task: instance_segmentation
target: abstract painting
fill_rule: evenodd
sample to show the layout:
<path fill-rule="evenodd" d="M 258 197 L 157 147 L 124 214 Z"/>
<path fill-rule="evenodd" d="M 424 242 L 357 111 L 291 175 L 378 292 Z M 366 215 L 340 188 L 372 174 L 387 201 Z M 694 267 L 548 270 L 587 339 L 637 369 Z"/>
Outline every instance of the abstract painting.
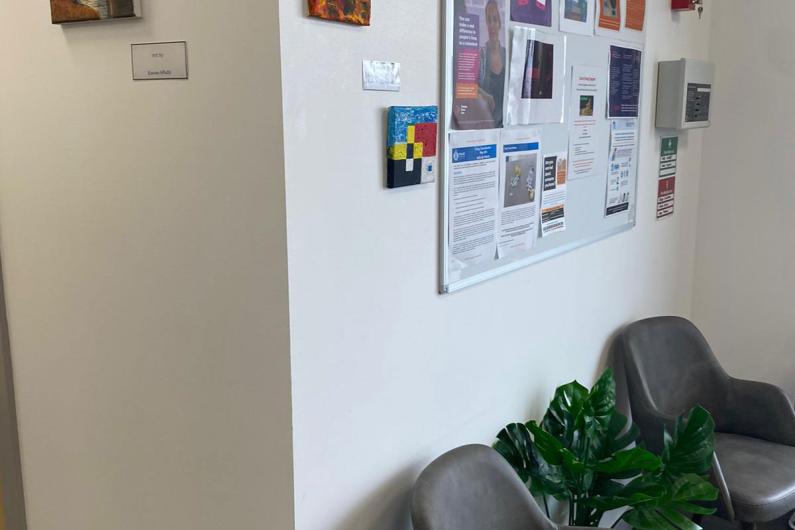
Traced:
<path fill-rule="evenodd" d="M 140 0 L 50 0 L 52 21 L 54 24 L 100 20 L 140 17 Z"/>
<path fill-rule="evenodd" d="M 370 26 L 371 11 L 370 0 L 308 0 L 309 10 L 310 15 L 316 17 L 365 26 Z"/>
<path fill-rule="evenodd" d="M 390 107 L 388 117 L 387 154 L 387 188 L 395 188 L 435 182 L 437 157 L 438 106 L 428 106 L 426 107 Z"/>

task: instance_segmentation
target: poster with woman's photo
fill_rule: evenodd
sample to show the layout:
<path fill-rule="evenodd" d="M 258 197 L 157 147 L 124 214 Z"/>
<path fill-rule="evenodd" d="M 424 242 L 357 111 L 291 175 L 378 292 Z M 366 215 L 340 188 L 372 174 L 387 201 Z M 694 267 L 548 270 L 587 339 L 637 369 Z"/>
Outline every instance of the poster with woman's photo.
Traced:
<path fill-rule="evenodd" d="M 503 117 L 507 74 L 507 57 L 505 21 L 505 0 L 455 0 L 454 9 L 453 116 L 453 128 L 461 130 L 502 128 L 504 121 Z"/>
<path fill-rule="evenodd" d="M 595 5 L 594 0 L 560 0 L 560 30 L 564 32 L 586 35 L 593 35 L 594 29 L 594 21 Z"/>
<path fill-rule="evenodd" d="M 566 73 L 565 64 L 566 36 L 556 33 L 550 33 L 528 27 L 514 27 L 508 96 L 506 125 L 523 125 L 549 123 L 562 123 L 564 116 L 564 98 Z"/>

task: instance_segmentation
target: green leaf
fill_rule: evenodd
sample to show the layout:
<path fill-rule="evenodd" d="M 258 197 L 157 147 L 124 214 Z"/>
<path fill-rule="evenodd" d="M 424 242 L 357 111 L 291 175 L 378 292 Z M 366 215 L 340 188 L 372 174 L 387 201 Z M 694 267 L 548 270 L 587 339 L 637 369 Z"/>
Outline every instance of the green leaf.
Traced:
<path fill-rule="evenodd" d="M 695 407 L 686 418 L 680 416 L 673 435 L 664 437 L 664 449 L 661 457 L 663 462 L 665 474 L 669 476 L 692 473 L 703 475 L 709 472 L 712 465 L 714 449 L 714 437 L 715 423 L 710 414 L 703 407 Z"/>
<path fill-rule="evenodd" d="M 709 481 L 698 475 L 694 474 L 687 474 L 677 478 L 671 486 L 671 501 L 676 502 L 711 501 L 717 500 L 719 492 Z"/>
<path fill-rule="evenodd" d="M 672 502 L 671 507 L 682 513 L 704 515 L 711 515 L 715 513 L 717 509 L 697 505 L 685 502 Z"/>
<path fill-rule="evenodd" d="M 546 432 L 532 420 L 525 425 L 532 434 L 534 443 L 542 457 L 548 464 L 557 466 L 563 464 L 563 452 L 565 448 L 562 442 L 551 434 Z"/>
<path fill-rule="evenodd" d="M 560 500 L 567 500 L 569 494 L 559 467 L 551 466 L 541 458 L 526 425 L 517 423 L 507 425 L 498 435 L 493 448 L 504 457 L 517 473 L 522 481 L 526 483 L 530 482 L 529 488 L 532 494 L 537 496 L 548 495 Z"/>
<path fill-rule="evenodd" d="M 533 443 L 531 434 L 524 424 L 514 423 L 506 426 L 498 435 L 494 447 L 508 462 L 518 474 L 523 482 L 529 482 L 532 467 L 537 467 L 532 448 Z"/>
<path fill-rule="evenodd" d="M 649 510 L 633 509 L 626 513 L 622 518 L 635 529 L 640 530 L 677 530 L 677 528 L 661 515 L 653 510 Z"/>
<path fill-rule="evenodd" d="M 563 445 L 569 448 L 573 447 L 578 440 L 583 426 L 582 412 L 589 395 L 588 389 L 574 381 L 557 389 L 542 422 L 544 429 L 561 441 Z"/>
<path fill-rule="evenodd" d="M 640 436 L 640 430 L 635 424 L 631 425 L 626 429 L 628 419 L 624 416 L 615 410 L 610 421 L 606 435 L 607 442 L 604 448 L 604 454 L 599 456 L 605 457 L 618 451 L 625 449 L 637 441 Z"/>
<path fill-rule="evenodd" d="M 588 403 L 591 409 L 591 413 L 595 419 L 603 429 L 607 429 L 615 410 L 616 400 L 616 388 L 613 371 L 607 368 L 591 390 L 588 397 Z"/>
<path fill-rule="evenodd" d="M 668 508 L 659 508 L 658 513 L 670 521 L 676 528 L 680 528 L 682 530 L 702 530 L 700 526 L 695 523 L 691 520 L 675 510 Z"/>
<path fill-rule="evenodd" d="M 640 477 L 628 485 L 625 492 L 619 492 L 615 498 L 602 504 L 613 507 L 623 501 L 625 506 L 633 506 L 632 515 L 627 514 L 624 519 L 638 529 L 631 520 L 647 525 L 651 521 L 667 521 L 665 528 L 676 530 L 699 530 L 685 514 L 697 513 L 707 515 L 715 511 L 692 504 L 692 502 L 714 500 L 717 496 L 717 491 L 711 484 L 701 477 L 692 474 L 679 477 L 673 484 L 653 475 Z"/>
<path fill-rule="evenodd" d="M 612 477 L 621 478 L 630 478 L 637 475 L 642 471 L 653 471 L 659 469 L 661 465 L 661 459 L 652 453 L 642 448 L 637 447 L 632 449 L 616 452 L 611 459 L 599 463 L 594 467 L 595 471 L 607 474 Z"/>
<path fill-rule="evenodd" d="M 659 508 L 658 513 L 670 522 L 676 527 L 682 530 L 702 530 L 700 526 L 680 513 L 670 508 Z"/>

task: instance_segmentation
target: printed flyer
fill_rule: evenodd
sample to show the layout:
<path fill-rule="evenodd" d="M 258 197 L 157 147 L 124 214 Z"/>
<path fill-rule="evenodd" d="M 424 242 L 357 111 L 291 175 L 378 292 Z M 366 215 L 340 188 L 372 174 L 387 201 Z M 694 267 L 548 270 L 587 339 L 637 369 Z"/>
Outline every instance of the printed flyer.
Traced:
<path fill-rule="evenodd" d="M 505 0 L 460 0 L 455 2 L 454 13 L 453 110 L 454 123 L 453 127 L 460 130 L 501 128 L 503 124 L 503 114 L 507 67 L 506 32 L 503 21 L 505 20 Z"/>
<path fill-rule="evenodd" d="M 546 123 L 562 123 L 564 115 L 564 97 L 566 72 L 565 65 L 565 56 L 566 36 L 525 27 L 515 27 L 513 33 L 513 43 L 511 61 L 510 79 L 508 91 L 508 114 L 507 125 L 522 125 Z"/>
<path fill-rule="evenodd" d="M 598 27 L 604 29 L 615 31 L 619 31 L 621 28 L 621 4 L 620 0 L 597 0 L 599 8 Z"/>
<path fill-rule="evenodd" d="M 639 105 L 641 84 L 642 52 L 637 49 L 618 46 L 610 46 L 608 118 L 637 118 L 639 114 Z"/>
<path fill-rule="evenodd" d="M 501 179 L 501 206 L 498 245 L 498 254 L 501 259 L 512 255 L 525 253 L 535 247 L 538 231 L 538 224 L 540 143 L 540 130 L 535 129 L 525 130 L 509 130 L 505 129 L 502 136 Z"/>
<path fill-rule="evenodd" d="M 605 216 L 610 216 L 629 210 L 631 195 L 631 173 L 633 165 L 636 161 L 638 141 L 637 120 L 612 120 L 611 125 L 610 150 L 605 212 Z"/>
<path fill-rule="evenodd" d="M 602 68 L 585 66 L 574 66 L 572 70 L 572 99 L 570 111 L 571 127 L 569 146 L 570 174 L 570 180 L 590 177 L 595 175 L 600 152 L 598 139 L 597 126 L 598 109 L 604 109 L 605 103 L 606 69 Z"/>
<path fill-rule="evenodd" d="M 469 131 L 450 134 L 450 148 L 451 172 L 448 180 L 449 192 L 449 237 L 450 271 L 460 271 L 467 266 L 494 260 L 496 256 L 496 231 L 500 164 L 498 157 L 499 131 Z"/>
<path fill-rule="evenodd" d="M 626 11 L 625 28 L 640 31 L 644 31 L 646 4 L 646 0 L 626 0 Z"/>
<path fill-rule="evenodd" d="M 567 153 L 563 152 L 545 156 L 543 164 L 543 186 L 541 210 L 541 232 L 543 237 L 558 233 L 566 230 L 566 210 L 568 170 Z"/>
<path fill-rule="evenodd" d="M 560 31 L 571 33 L 586 35 L 593 35 L 594 31 L 594 0 L 560 0 L 561 11 L 560 16 Z"/>

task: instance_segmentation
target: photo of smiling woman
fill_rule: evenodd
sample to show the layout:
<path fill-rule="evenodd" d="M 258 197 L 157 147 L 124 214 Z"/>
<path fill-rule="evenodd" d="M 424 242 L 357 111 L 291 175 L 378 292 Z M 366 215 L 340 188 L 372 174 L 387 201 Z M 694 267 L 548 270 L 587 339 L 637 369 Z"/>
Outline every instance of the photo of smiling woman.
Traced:
<path fill-rule="evenodd" d="M 486 101 L 494 121 L 494 127 L 498 128 L 503 126 L 503 108 L 505 85 L 506 59 L 506 50 L 501 41 L 503 19 L 496 0 L 488 0 L 485 9 L 485 15 L 488 32 L 488 40 L 480 51 L 480 79 L 479 83 L 480 97 Z"/>
<path fill-rule="evenodd" d="M 472 129 L 490 129 L 503 127 L 503 111 L 507 66 L 507 52 L 505 44 L 505 0 L 456 0 L 454 4 L 455 33 L 454 37 L 455 55 L 453 63 L 454 95 L 453 116 L 455 129 L 463 130 Z"/>

